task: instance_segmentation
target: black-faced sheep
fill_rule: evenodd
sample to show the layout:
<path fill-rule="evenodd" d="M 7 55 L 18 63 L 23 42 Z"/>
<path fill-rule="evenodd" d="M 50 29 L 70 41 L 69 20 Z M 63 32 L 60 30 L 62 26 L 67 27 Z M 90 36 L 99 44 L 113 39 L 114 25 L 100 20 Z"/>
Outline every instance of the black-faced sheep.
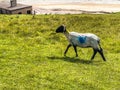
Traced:
<path fill-rule="evenodd" d="M 102 57 L 105 62 L 106 60 L 104 56 L 102 47 L 100 45 L 100 41 L 99 37 L 94 34 L 90 33 L 84 33 L 70 32 L 67 31 L 65 26 L 63 25 L 62 25 L 60 26 L 56 29 L 56 33 L 63 33 L 66 37 L 69 42 L 69 44 L 66 49 L 64 53 L 65 57 L 66 55 L 66 54 L 69 48 L 72 46 L 74 47 L 74 50 L 76 54 L 76 58 L 78 56 L 77 51 L 77 47 L 76 49 L 77 45 L 79 47 L 85 48 L 89 47 L 93 48 L 93 52 L 94 51 L 92 56 L 91 59 L 92 60 L 93 60 L 97 52 L 99 52 L 99 53 Z"/>

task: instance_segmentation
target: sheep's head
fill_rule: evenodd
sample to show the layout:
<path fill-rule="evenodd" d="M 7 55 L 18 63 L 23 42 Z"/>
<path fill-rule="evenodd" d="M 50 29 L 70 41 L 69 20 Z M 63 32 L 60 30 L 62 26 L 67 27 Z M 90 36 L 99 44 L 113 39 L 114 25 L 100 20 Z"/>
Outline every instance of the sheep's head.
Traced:
<path fill-rule="evenodd" d="M 56 33 L 61 33 L 66 32 L 66 27 L 63 25 L 59 26 L 56 30 Z"/>

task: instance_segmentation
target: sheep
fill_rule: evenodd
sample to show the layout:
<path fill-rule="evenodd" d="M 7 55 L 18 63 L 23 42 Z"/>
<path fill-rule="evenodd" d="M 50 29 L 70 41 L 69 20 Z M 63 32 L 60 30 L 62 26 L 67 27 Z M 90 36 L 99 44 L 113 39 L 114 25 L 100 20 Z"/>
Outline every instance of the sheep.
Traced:
<path fill-rule="evenodd" d="M 89 48 L 87 47 L 93 48 L 93 54 L 91 58 L 92 61 L 97 53 L 98 52 L 101 56 L 104 61 L 106 61 L 106 59 L 103 53 L 103 50 L 100 44 L 100 40 L 99 37 L 94 34 L 90 33 L 83 33 L 73 32 L 69 32 L 67 31 L 65 26 L 63 25 L 59 26 L 56 30 L 56 33 L 63 33 L 69 42 L 69 44 L 66 49 L 64 53 L 64 55 L 65 57 L 68 50 L 72 45 L 76 54 L 76 57 L 78 57 L 77 48 L 77 46 L 83 48 Z"/>

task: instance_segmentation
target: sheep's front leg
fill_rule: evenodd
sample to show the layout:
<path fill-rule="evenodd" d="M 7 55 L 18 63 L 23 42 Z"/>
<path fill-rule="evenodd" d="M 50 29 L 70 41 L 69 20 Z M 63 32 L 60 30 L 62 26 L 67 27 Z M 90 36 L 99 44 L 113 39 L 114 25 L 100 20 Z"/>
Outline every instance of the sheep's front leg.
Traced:
<path fill-rule="evenodd" d="M 105 57 L 103 53 L 103 50 L 102 49 L 97 51 L 99 52 L 99 53 L 102 57 L 104 61 L 106 61 Z"/>
<path fill-rule="evenodd" d="M 66 49 L 64 53 L 64 56 L 66 56 L 66 54 L 68 50 L 68 49 L 73 45 L 69 44 Z"/>
<path fill-rule="evenodd" d="M 74 47 L 75 54 L 76 52 L 76 57 L 78 57 L 77 51 L 77 47 L 76 46 L 72 46 Z"/>

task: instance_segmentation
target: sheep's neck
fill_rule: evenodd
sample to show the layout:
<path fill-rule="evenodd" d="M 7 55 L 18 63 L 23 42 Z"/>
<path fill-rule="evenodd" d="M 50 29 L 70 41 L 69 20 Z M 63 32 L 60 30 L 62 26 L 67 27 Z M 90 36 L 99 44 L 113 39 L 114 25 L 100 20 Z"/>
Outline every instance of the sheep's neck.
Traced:
<path fill-rule="evenodd" d="M 67 31 L 65 32 L 64 33 L 64 34 L 69 41 L 69 32 Z"/>

